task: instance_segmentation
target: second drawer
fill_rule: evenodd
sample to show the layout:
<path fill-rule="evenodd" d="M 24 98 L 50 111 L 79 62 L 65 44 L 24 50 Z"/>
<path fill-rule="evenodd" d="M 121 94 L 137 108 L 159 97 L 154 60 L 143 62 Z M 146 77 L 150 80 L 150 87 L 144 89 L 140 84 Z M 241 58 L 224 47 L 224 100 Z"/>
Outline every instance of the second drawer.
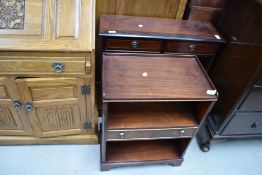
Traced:
<path fill-rule="evenodd" d="M 191 138 L 194 134 L 197 129 L 197 127 L 188 127 L 186 128 L 174 128 L 154 129 L 140 129 L 120 130 L 108 130 L 107 133 L 107 139 L 108 141 L 121 140 L 135 140 L 146 139 L 173 138 Z"/>
<path fill-rule="evenodd" d="M 217 51 L 218 47 L 216 44 L 197 43 L 195 42 L 185 42 L 169 41 L 171 42 L 167 42 L 164 49 L 164 52 L 170 52 L 187 53 L 205 54 L 213 54 Z"/>

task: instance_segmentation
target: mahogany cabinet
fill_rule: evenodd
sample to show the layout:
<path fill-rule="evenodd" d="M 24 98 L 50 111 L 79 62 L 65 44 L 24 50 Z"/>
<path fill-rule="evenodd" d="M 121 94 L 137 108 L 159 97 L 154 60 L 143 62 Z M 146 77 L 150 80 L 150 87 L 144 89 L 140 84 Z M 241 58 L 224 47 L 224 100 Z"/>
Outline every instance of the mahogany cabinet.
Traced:
<path fill-rule="evenodd" d="M 15 144 L 46 144 L 69 143 L 97 143 L 98 139 L 96 133 L 97 117 L 95 104 L 94 73 L 94 26 L 95 18 L 94 13 L 95 1 L 91 0 L 51 0 L 47 1 L 37 0 L 9 0 L 11 1 L 0 1 L 1 16 L 0 14 L 0 121 L 0 145 Z"/>
<path fill-rule="evenodd" d="M 234 138 L 255 137 L 262 136 L 262 129 L 261 125 L 262 119 L 262 107 L 261 103 L 262 93 L 261 79 L 262 75 L 262 51 L 261 47 L 262 41 L 262 34 L 261 30 L 262 26 L 261 17 L 262 4 L 261 1 L 251 0 L 247 1 L 243 0 L 229 0 L 226 6 L 225 13 L 218 27 L 219 32 L 226 38 L 227 42 L 215 62 L 210 72 L 211 79 L 212 79 L 220 94 L 218 101 L 215 105 L 210 114 L 205 125 L 198 134 L 198 140 L 201 147 L 204 151 L 208 151 L 210 147 L 210 143 L 215 139 L 222 138 Z"/>
<path fill-rule="evenodd" d="M 103 123 L 101 143 L 101 170 L 104 171 L 112 168 L 126 166 L 156 164 L 170 164 L 174 166 L 178 166 L 182 163 L 184 155 L 189 144 L 203 121 L 217 99 L 217 92 L 204 69 L 201 65 L 196 56 L 177 56 L 150 54 L 143 54 L 103 53 Z"/>

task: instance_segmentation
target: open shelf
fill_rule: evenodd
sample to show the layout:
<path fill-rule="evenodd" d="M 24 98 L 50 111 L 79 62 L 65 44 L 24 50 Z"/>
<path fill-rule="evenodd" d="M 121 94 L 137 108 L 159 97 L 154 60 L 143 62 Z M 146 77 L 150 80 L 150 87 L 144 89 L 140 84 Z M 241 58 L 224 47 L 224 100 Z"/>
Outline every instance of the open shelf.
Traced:
<path fill-rule="evenodd" d="M 107 145 L 107 163 L 131 162 L 150 161 L 169 160 L 180 159 L 186 147 L 189 140 L 190 139 L 177 139 L 175 140 L 161 140 L 143 141 L 139 141 L 117 142 L 108 142 Z M 181 144 L 178 142 L 182 141 L 182 142 L 186 144 Z"/>
<path fill-rule="evenodd" d="M 128 103 L 109 103 L 108 114 L 108 129 L 131 129 L 138 128 L 142 129 L 147 128 L 157 128 L 180 127 L 194 127 L 199 125 L 198 121 L 194 115 L 193 103 L 187 102 L 153 102 L 149 103 L 139 102 L 138 103 L 134 102 Z"/>

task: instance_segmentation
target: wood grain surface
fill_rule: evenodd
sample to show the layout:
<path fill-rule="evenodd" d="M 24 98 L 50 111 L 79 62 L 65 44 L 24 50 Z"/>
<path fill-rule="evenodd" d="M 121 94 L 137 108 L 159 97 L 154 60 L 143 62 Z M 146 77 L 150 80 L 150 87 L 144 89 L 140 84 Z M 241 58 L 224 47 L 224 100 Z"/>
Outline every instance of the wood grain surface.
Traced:
<path fill-rule="evenodd" d="M 167 141 L 169 140 L 157 140 L 155 141 L 136 141 L 128 142 L 128 144 L 125 142 L 109 142 L 108 145 L 108 153 L 107 162 L 120 162 L 139 161 L 160 160 L 173 159 L 180 158 L 180 155 L 176 144 L 173 140 Z"/>
<path fill-rule="evenodd" d="M 100 27 L 99 36 L 134 36 L 147 38 L 149 37 L 169 39 L 197 40 L 202 40 L 218 42 L 223 42 L 223 40 L 216 39 L 214 35 L 220 35 L 216 30 L 211 24 L 207 22 L 191 21 L 190 22 L 183 20 L 176 20 L 160 18 L 144 17 L 125 16 L 113 15 L 102 15 L 100 18 Z M 109 30 L 117 32 L 112 33 L 108 32 Z M 143 27 L 139 27 L 139 25 L 143 25 Z"/>
<path fill-rule="evenodd" d="M 149 128 L 163 128 L 174 127 L 197 126 L 198 122 L 195 117 L 191 108 L 191 104 L 186 102 L 182 103 L 170 102 L 158 102 L 156 103 L 113 103 L 109 104 L 108 119 L 108 129 L 114 129 Z"/>
<path fill-rule="evenodd" d="M 206 94 L 207 90 L 215 90 L 215 89 L 195 56 L 170 56 L 148 55 L 138 56 L 140 55 L 131 55 L 103 54 L 103 96 L 104 100 L 178 100 L 214 100 L 218 97 Z"/>

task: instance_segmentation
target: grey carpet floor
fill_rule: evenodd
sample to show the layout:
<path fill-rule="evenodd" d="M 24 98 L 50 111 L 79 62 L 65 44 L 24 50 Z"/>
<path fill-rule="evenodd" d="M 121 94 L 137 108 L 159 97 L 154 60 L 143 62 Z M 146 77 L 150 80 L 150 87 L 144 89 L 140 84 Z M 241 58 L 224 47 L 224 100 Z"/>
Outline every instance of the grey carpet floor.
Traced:
<path fill-rule="evenodd" d="M 96 175 L 100 174 L 107 175 L 185 175 L 262 175 L 262 139 L 246 139 L 242 140 L 218 141 L 212 145 L 211 149 L 207 154 L 200 151 L 195 140 L 191 144 L 184 158 L 185 159 L 181 167 L 174 167 L 167 165 L 160 165 L 133 167 L 118 168 L 105 172 L 100 172 L 100 166 L 99 145 L 74 145 L 22 146 L 0 146 L 0 175 Z"/>

